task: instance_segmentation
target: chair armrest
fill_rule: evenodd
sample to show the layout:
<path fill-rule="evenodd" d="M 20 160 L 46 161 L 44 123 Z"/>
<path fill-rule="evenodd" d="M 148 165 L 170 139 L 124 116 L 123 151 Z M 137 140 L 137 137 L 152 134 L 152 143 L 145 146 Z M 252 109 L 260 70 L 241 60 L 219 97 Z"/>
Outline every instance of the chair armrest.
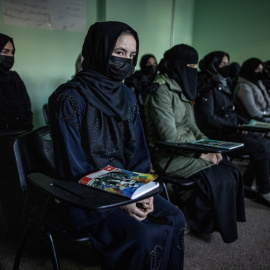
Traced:
<path fill-rule="evenodd" d="M 15 135 L 13 136 L 17 135 L 15 136 L 19 135 L 29 132 L 29 130 L 9 130 L 5 131 L 1 131 L 0 133 L 0 137 L 1 136 Z"/>
<path fill-rule="evenodd" d="M 155 141 L 154 143 L 154 147 L 153 149 L 157 147 L 161 147 L 173 150 L 183 150 L 200 153 L 224 153 L 229 151 L 231 150 L 220 149 L 218 148 L 205 146 L 192 144 L 188 143 L 175 143 L 160 141 Z"/>
<path fill-rule="evenodd" d="M 243 125 L 241 126 L 225 126 L 222 128 L 229 130 L 227 131 L 231 131 L 233 134 L 233 132 L 246 131 L 262 133 L 266 133 L 270 132 L 270 128 L 262 127 L 256 127 Z"/>
<path fill-rule="evenodd" d="M 82 185 L 76 182 L 56 179 L 50 177 L 40 173 L 32 173 L 28 175 L 29 182 L 39 189 L 53 196 L 61 201 L 80 208 L 95 211 L 108 209 L 121 206 L 135 202 L 145 198 L 150 197 L 163 191 L 162 184 L 156 189 L 136 199 L 131 200 L 131 199 L 122 196 L 116 195 L 103 191 Z"/>

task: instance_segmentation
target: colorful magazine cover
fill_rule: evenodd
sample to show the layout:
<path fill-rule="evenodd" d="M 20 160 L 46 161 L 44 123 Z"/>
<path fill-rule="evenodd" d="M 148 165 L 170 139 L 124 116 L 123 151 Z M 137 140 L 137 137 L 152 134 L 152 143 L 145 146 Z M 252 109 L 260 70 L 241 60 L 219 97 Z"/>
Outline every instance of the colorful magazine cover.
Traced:
<path fill-rule="evenodd" d="M 157 178 L 157 174 L 150 174 L 134 172 L 113 167 L 109 165 L 103 169 L 99 171 L 89 174 L 80 179 L 78 183 L 85 185 L 112 193 L 134 199 L 154 189 L 159 186 L 159 183 L 153 181 Z"/>

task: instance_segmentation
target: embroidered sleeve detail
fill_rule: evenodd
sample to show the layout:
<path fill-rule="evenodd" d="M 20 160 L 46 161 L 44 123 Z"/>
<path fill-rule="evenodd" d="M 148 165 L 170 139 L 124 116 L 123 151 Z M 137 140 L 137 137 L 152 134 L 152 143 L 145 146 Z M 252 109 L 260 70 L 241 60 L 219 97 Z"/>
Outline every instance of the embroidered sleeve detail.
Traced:
<path fill-rule="evenodd" d="M 77 100 L 72 96 L 66 93 L 61 93 L 58 97 L 56 102 L 58 103 L 57 106 L 59 108 L 57 116 L 58 121 L 64 121 L 68 124 L 74 127 L 81 125 L 77 117 L 81 116 L 81 110 Z"/>

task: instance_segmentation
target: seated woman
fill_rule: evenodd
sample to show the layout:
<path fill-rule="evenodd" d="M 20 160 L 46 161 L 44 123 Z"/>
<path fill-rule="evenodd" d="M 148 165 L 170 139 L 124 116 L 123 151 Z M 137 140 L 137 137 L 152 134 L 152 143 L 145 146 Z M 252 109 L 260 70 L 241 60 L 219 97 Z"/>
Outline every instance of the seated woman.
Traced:
<path fill-rule="evenodd" d="M 251 156 L 249 165 L 243 176 L 245 189 L 250 191 L 254 190 L 252 183 L 256 180 L 258 190 L 263 200 L 270 201 L 269 165 L 270 157 L 270 141 L 261 136 L 250 133 L 232 131 L 231 129 L 226 129 L 226 127 L 237 126 L 241 124 L 240 120 L 236 112 L 232 102 L 232 95 L 230 87 L 228 83 L 228 74 L 229 56 L 226 52 L 218 51 L 214 51 L 205 56 L 200 62 L 200 71 L 198 81 L 198 91 L 195 103 L 195 114 L 198 127 L 210 138 L 220 140 L 242 142 L 245 146 L 237 150 L 234 150 L 233 154 L 240 155 L 247 154 Z"/>
<path fill-rule="evenodd" d="M 152 92 L 156 91 L 156 88 L 152 83 L 154 79 L 157 74 L 157 62 L 155 56 L 151 54 L 147 54 L 143 55 L 140 62 L 140 66 L 141 70 L 133 72 L 135 73 L 126 79 L 124 83 L 130 88 L 133 90 L 136 96 L 137 102 L 139 109 L 141 118 L 145 133 L 147 132 L 146 127 L 144 111 L 144 106 L 145 100 L 148 94 Z"/>
<path fill-rule="evenodd" d="M 17 72 L 9 70 L 13 67 L 14 61 L 15 47 L 12 38 L 0 33 L 0 100 L 0 131 L 21 130 L 31 130 L 33 126 L 32 124 L 33 120 L 33 115 L 31 109 L 31 105 L 29 97 L 24 84 Z"/>
<path fill-rule="evenodd" d="M 263 66 L 263 62 L 256 58 L 250 58 L 243 63 L 239 74 L 239 79 L 234 91 L 233 99 L 234 103 L 237 108 L 239 115 L 240 115 L 249 121 L 249 120 L 254 119 L 267 122 L 270 122 L 270 97 L 268 92 L 265 86 L 262 81 L 264 79 Z"/>
<path fill-rule="evenodd" d="M 14 62 L 15 46 L 12 38 L 4 34 L 0 33 L 0 130 L 1 134 L 0 151 L 0 179 L 2 179 L 0 186 L 0 198 L 4 215 L 9 228 L 14 228 L 15 223 L 21 224 L 21 221 L 19 217 L 20 214 L 14 215 L 19 210 L 22 203 L 19 199 L 22 192 L 14 181 L 17 180 L 17 172 L 12 149 L 14 137 L 18 135 L 14 132 L 27 132 L 33 128 L 33 117 L 30 100 L 24 84 L 17 72 L 10 70 L 13 66 Z M 14 204 L 10 204 L 10 199 L 11 197 L 15 198 Z M 14 222 L 13 216 L 19 218 Z M 11 190 L 11 195 L 7 190 Z"/>
<path fill-rule="evenodd" d="M 167 172 L 173 175 L 194 179 L 197 183 L 198 188 L 185 203 L 183 211 L 187 221 L 191 228 L 200 233 L 211 233 L 218 230 L 224 241 L 228 243 L 235 241 L 238 237 L 237 228 L 237 221 L 245 221 L 245 214 L 243 192 L 242 179 L 240 173 L 236 167 L 225 159 L 222 158 L 221 154 L 209 153 L 195 154 L 191 152 L 183 152 L 176 156 L 169 167 Z M 175 46 L 164 53 L 164 57 L 158 66 L 160 73 L 153 82 L 160 84 L 157 92 L 148 96 L 145 104 L 147 125 L 149 136 L 150 148 L 155 140 L 159 140 L 169 142 L 181 143 L 206 137 L 198 128 L 195 122 L 192 102 L 196 96 L 198 52 L 193 48 L 184 44 L 180 44 Z M 153 154 L 152 163 L 160 170 L 168 159 L 170 155 L 167 150 L 157 149 Z"/>
<path fill-rule="evenodd" d="M 82 71 L 76 74 L 72 80 L 60 86 L 49 98 L 49 103 L 52 133 L 54 142 L 56 167 L 61 178 L 76 181 L 85 174 L 98 170 L 108 165 L 137 172 L 150 172 L 150 161 L 148 149 L 145 141 L 135 96 L 132 91 L 121 82 L 133 73 L 136 64 L 139 45 L 137 34 L 130 26 L 119 22 L 100 22 L 91 26 L 88 32 L 83 45 L 82 54 L 84 58 Z M 93 244 L 102 257 L 107 269 L 183 269 L 184 245 L 183 247 L 185 220 L 181 211 L 158 195 L 144 200 L 138 204 L 134 203 L 119 208 L 93 213 L 75 208 L 67 208 L 70 218 L 70 223 L 66 226 L 74 226 L 78 229 L 84 227 L 88 230 Z"/>

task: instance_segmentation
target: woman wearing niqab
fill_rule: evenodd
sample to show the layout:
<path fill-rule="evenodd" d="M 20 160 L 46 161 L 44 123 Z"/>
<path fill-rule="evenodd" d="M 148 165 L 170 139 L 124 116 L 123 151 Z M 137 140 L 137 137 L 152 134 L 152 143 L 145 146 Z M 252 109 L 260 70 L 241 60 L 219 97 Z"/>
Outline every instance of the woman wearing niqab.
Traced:
<path fill-rule="evenodd" d="M 224 242 L 229 243 L 238 239 L 237 226 L 237 221 L 245 221 L 245 213 L 242 180 L 240 173 L 236 167 L 225 159 L 219 154 L 206 154 L 183 151 L 175 156 L 167 171 L 169 174 L 195 180 L 198 188 L 191 193 L 183 202 L 183 210 L 187 222 L 194 231 L 205 234 L 209 234 L 215 231 L 220 232 Z M 147 125 L 149 136 L 150 148 L 154 146 L 153 141 L 161 141 L 177 143 L 183 143 L 207 137 L 199 130 L 195 122 L 193 106 L 197 91 L 197 72 L 198 52 L 193 48 L 184 44 L 180 44 L 175 46 L 164 53 L 164 56 L 158 66 L 160 73 L 153 82 L 160 84 L 157 92 L 148 96 L 145 104 Z M 162 170 L 171 154 L 168 150 L 156 149 L 152 156 L 152 161 L 154 166 L 158 171 Z"/>
<path fill-rule="evenodd" d="M 125 86 L 122 81 L 133 73 L 136 64 L 139 45 L 137 34 L 130 26 L 119 22 L 100 22 L 91 26 L 85 39 L 83 46 L 82 53 L 84 60 L 82 64 L 83 70 L 76 74 L 72 80 L 60 86 L 49 98 L 49 105 L 53 140 L 54 144 L 56 168 L 60 178 L 77 181 L 82 176 L 93 171 L 99 170 L 108 165 L 137 172 L 150 172 L 150 159 L 136 102 L 136 98 L 131 89 Z M 65 212 L 69 217 L 69 225 L 77 229 L 87 228 L 93 244 L 102 257 L 106 269 L 183 269 L 183 256 L 184 252 L 183 239 L 185 222 L 182 212 L 162 198 L 157 194 L 153 200 L 149 198 L 143 201 L 154 207 L 144 209 L 148 214 L 140 218 L 138 213 L 143 214 L 136 204 L 129 205 L 124 207 L 92 213 L 75 208 L 69 208 Z M 123 56 L 130 49 L 127 47 L 117 49 L 118 42 L 122 37 L 126 38 L 131 36 L 136 43 L 134 57 Z M 119 53 L 115 55 L 116 48 Z"/>

